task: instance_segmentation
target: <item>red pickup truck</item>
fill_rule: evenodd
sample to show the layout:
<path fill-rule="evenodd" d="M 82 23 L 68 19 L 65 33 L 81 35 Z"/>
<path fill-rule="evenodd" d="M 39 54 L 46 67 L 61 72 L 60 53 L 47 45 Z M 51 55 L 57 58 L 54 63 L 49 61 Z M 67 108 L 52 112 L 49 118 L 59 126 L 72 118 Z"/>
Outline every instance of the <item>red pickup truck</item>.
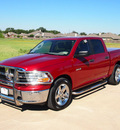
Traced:
<path fill-rule="evenodd" d="M 36 46 L 27 54 L 20 56 L 1 61 L 0 64 L 0 94 L 1 100 L 7 102 L 12 103 L 18 106 L 25 104 L 39 104 L 41 105 L 45 103 L 49 106 L 48 107 L 54 110 L 60 110 L 67 107 L 71 103 L 72 95 L 78 95 L 87 91 L 108 83 L 115 85 L 119 83 L 120 79 L 120 49 L 116 49 L 112 48 L 111 49 L 107 49 L 102 38 L 94 37 L 69 37 L 65 38 L 60 38 L 48 39 L 43 41 Z"/>

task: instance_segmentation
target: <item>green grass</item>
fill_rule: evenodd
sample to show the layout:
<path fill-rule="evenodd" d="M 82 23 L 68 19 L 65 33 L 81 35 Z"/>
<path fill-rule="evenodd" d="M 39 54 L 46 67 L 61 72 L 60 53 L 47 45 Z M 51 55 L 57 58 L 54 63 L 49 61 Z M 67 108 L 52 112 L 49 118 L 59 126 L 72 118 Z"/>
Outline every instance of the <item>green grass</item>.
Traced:
<path fill-rule="evenodd" d="M 109 48 L 120 48 L 120 43 L 105 43 L 108 49 Z"/>
<path fill-rule="evenodd" d="M 24 39 L 1 39 L 0 37 L 0 61 L 5 59 L 17 56 L 22 55 L 29 52 L 30 48 L 31 49 L 41 41 L 41 40 Z M 120 48 L 120 43 L 106 43 L 106 46 L 109 47 Z"/>
<path fill-rule="evenodd" d="M 17 56 L 22 55 L 29 52 L 30 48 L 31 49 L 41 41 L 41 40 L 24 39 L 0 39 L 0 61 L 8 58 Z"/>

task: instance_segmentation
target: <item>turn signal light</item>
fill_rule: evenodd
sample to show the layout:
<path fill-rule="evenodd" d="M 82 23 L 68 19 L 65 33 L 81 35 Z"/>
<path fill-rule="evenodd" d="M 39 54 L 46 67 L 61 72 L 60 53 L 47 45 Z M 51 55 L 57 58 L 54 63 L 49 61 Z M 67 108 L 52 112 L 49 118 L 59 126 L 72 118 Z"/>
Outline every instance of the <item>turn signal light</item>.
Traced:
<path fill-rule="evenodd" d="M 43 78 L 38 79 L 38 82 L 49 82 L 50 79 L 47 77 Z"/>

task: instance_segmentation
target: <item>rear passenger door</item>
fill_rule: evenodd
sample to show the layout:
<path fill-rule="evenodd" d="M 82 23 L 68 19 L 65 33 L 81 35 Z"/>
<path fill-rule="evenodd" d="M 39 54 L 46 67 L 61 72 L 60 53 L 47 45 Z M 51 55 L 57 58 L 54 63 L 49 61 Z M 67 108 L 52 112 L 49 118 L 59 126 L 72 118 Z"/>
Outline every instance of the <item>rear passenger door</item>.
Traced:
<path fill-rule="evenodd" d="M 102 41 L 98 39 L 91 39 L 90 42 L 91 47 L 93 52 L 94 58 L 93 57 L 94 61 L 94 71 L 93 75 L 96 80 L 98 79 L 105 78 L 106 78 L 109 70 L 109 66 L 110 62 L 109 59 L 109 55 L 102 43 Z"/>

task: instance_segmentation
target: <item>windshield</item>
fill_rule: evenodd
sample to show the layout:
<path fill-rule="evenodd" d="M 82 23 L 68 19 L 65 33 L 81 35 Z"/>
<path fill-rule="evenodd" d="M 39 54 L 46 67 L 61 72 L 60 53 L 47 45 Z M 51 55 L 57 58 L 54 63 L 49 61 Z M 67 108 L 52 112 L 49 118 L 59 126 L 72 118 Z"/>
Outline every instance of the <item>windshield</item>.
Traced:
<path fill-rule="evenodd" d="M 30 51 L 30 54 L 37 53 L 47 54 L 58 55 L 68 55 L 70 52 L 75 42 L 75 40 L 46 40 L 44 41 L 43 41 L 40 43 L 34 48 Z"/>

